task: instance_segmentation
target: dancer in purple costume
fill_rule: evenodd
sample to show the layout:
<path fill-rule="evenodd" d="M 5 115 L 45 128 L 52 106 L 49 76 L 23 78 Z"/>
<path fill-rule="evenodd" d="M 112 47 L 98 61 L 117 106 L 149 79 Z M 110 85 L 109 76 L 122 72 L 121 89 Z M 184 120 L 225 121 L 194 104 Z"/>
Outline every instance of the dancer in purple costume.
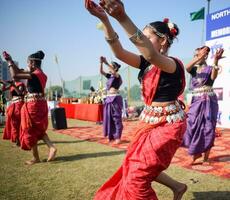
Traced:
<path fill-rule="evenodd" d="M 115 143 L 120 143 L 121 136 L 123 128 L 122 119 L 122 115 L 123 101 L 121 96 L 119 93 L 119 87 L 121 86 L 122 82 L 121 76 L 119 75 L 118 71 L 120 67 L 119 63 L 113 62 L 110 65 L 107 61 L 105 57 L 101 57 L 100 60 L 100 73 L 106 77 L 108 79 L 106 84 L 107 96 L 104 103 L 103 118 L 103 128 L 104 136 L 106 137 L 108 136 L 109 141 L 111 141 L 115 140 Z M 107 65 L 109 68 L 109 73 L 106 73 L 103 69 L 103 63 Z"/>
<path fill-rule="evenodd" d="M 217 122 L 218 106 L 217 96 L 214 92 L 212 87 L 215 80 L 218 74 L 219 67 L 218 66 L 218 62 L 222 57 L 224 50 L 222 49 L 217 50 L 214 56 L 214 61 L 213 66 L 207 65 L 206 60 L 209 54 L 210 48 L 206 46 L 196 49 L 194 57 L 186 67 L 186 70 L 190 73 L 192 77 L 191 82 L 192 99 L 190 107 L 188 113 L 187 125 L 187 129 L 184 136 L 183 142 L 183 146 L 188 147 L 188 153 L 193 157 L 191 164 L 195 163 L 196 159 L 202 157 L 203 152 L 203 161 L 207 162 L 209 157 L 210 151 L 214 144 L 216 123 Z"/>

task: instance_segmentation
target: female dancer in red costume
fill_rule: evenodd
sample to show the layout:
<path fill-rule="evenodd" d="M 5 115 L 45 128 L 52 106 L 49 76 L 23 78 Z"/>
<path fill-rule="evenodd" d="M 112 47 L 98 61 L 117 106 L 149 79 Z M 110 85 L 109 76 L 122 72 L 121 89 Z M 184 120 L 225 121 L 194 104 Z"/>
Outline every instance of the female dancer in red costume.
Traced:
<path fill-rule="evenodd" d="M 175 180 L 166 175 L 163 171 L 169 166 L 173 156 L 182 143 L 183 135 L 186 129 L 186 123 L 185 114 L 180 103 L 177 99 L 184 89 L 185 83 L 183 64 L 176 58 L 167 56 L 168 50 L 179 32 L 177 26 L 167 20 L 154 22 L 147 25 L 142 32 L 136 26 L 126 14 L 123 3 L 119 0 L 106 0 L 100 1 L 100 6 L 90 0 L 85 0 L 86 9 L 93 15 L 100 19 L 104 26 L 105 38 L 117 58 L 131 66 L 140 69 L 139 77 L 142 87 L 142 94 L 144 99 L 145 107 L 141 115 L 141 120 L 133 140 L 127 150 L 126 156 L 121 167 L 117 171 L 97 192 L 94 199 L 97 200 L 156 200 L 157 196 L 151 186 L 151 181 L 156 181 L 171 188 L 174 194 L 174 200 L 180 200 L 187 188 L 186 185 Z M 115 18 L 125 30 L 129 38 L 139 51 L 141 55 L 134 54 L 124 49 L 119 41 L 119 37 L 113 28 L 106 13 Z"/>
<path fill-rule="evenodd" d="M 27 79 L 27 88 L 28 92 L 25 98 L 25 102 L 21 110 L 21 117 L 20 140 L 20 144 L 22 149 L 27 150 L 32 150 L 33 156 L 32 160 L 25 162 L 30 165 L 40 162 L 37 145 L 38 140 L 42 140 L 46 143 L 49 148 L 49 153 L 47 161 L 50 161 L 54 159 L 56 154 L 57 149 L 54 146 L 50 140 L 46 132 L 48 125 L 48 108 L 46 100 L 44 94 L 44 90 L 46 85 L 47 77 L 41 68 L 42 59 L 43 59 L 45 55 L 42 51 L 38 51 L 28 57 L 28 65 L 29 71 L 20 70 L 14 63 L 11 58 L 9 54 L 5 53 L 4 56 L 8 64 L 12 78 L 23 79 Z"/>
<path fill-rule="evenodd" d="M 20 146 L 19 137 L 20 128 L 21 120 L 21 109 L 24 103 L 24 97 L 26 88 L 23 82 L 17 81 L 13 81 L 7 82 L 3 81 L 3 83 L 6 87 L 5 86 L 5 90 L 10 90 L 11 97 L 11 101 L 10 104 L 7 109 L 6 114 L 6 122 L 3 134 L 3 139 L 10 140 L 15 143 L 16 143 L 16 145 Z M 6 84 L 8 83 L 9 85 Z"/>

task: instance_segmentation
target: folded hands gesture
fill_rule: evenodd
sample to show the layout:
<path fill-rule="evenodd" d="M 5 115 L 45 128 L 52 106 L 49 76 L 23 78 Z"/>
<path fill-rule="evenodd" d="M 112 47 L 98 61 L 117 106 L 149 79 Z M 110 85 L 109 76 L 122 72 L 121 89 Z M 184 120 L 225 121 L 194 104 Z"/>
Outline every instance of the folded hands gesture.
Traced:
<path fill-rule="evenodd" d="M 123 3 L 119 0 L 100 0 L 99 5 L 94 2 L 95 1 L 89 0 L 85 0 L 85 6 L 88 11 L 93 15 L 97 17 L 102 20 L 106 19 L 107 17 L 106 13 L 118 20 L 122 20 L 126 14 L 125 15 L 125 11 Z"/>

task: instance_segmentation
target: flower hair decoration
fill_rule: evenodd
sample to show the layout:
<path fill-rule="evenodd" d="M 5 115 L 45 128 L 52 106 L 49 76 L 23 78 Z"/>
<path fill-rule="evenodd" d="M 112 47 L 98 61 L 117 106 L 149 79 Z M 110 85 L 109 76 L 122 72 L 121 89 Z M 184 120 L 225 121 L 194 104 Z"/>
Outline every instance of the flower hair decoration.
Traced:
<path fill-rule="evenodd" d="M 176 36 L 177 32 L 176 28 L 175 28 L 173 23 L 169 22 L 169 20 L 170 19 L 166 18 L 162 21 L 165 23 L 166 23 L 170 31 L 170 33 L 173 37 L 174 39 Z"/>

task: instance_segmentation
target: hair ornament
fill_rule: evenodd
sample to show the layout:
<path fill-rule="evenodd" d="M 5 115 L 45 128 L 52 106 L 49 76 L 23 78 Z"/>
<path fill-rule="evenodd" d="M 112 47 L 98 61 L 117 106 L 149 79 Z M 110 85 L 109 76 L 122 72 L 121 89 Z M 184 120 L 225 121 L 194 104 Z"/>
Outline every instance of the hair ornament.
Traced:
<path fill-rule="evenodd" d="M 176 28 L 175 28 L 173 23 L 169 22 L 169 20 L 170 19 L 166 18 L 162 21 L 165 23 L 166 23 L 169 29 L 171 34 L 173 37 L 173 38 L 176 37 L 177 32 Z"/>
<path fill-rule="evenodd" d="M 163 22 L 166 23 L 170 22 L 169 21 L 169 19 L 168 18 L 164 18 Z"/>

